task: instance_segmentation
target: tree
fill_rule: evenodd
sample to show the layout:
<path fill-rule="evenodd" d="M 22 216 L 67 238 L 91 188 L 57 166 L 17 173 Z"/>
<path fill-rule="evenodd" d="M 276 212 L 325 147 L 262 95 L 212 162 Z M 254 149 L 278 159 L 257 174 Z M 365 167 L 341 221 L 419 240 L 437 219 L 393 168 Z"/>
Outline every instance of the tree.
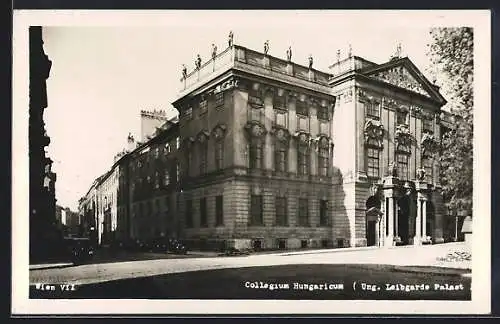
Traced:
<path fill-rule="evenodd" d="M 463 210 L 470 215 L 472 211 L 473 173 L 473 29 L 468 27 L 458 28 L 432 28 L 430 34 L 432 39 L 428 54 L 433 65 L 433 74 L 437 84 L 442 88 L 443 94 L 447 97 L 448 102 L 444 109 L 448 109 L 455 117 L 455 128 L 443 135 L 441 139 L 442 154 L 440 159 L 441 177 L 444 199 L 453 210 Z"/>

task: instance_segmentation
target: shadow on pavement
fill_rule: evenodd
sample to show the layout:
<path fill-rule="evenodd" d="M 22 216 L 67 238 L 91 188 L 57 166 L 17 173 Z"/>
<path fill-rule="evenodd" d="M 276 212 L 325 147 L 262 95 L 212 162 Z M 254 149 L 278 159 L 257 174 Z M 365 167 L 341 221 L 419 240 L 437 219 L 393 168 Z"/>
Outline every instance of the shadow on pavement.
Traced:
<path fill-rule="evenodd" d="M 415 271 L 406 272 L 388 265 L 352 264 L 341 265 L 337 264 L 295 264 L 292 265 L 269 266 L 196 271 L 120 280 L 80 286 L 71 291 L 62 291 L 59 286 L 50 291 L 43 291 L 30 285 L 30 298 L 44 298 L 48 299 L 63 298 L 73 299 L 86 298 L 121 299 L 264 299 L 313 300 L 460 300 L 471 300 L 470 284 L 472 279 L 463 277 L 458 273 L 433 273 L 427 267 L 421 267 L 419 272 Z"/>

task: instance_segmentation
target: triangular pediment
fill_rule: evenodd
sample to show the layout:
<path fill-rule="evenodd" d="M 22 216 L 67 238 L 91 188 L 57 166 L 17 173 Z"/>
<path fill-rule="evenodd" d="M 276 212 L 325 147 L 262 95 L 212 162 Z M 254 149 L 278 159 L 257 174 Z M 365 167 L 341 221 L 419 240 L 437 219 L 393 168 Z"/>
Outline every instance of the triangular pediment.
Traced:
<path fill-rule="evenodd" d="M 417 94 L 421 95 L 439 102 L 443 104 L 447 102 L 446 101 L 439 92 L 437 87 L 427 80 L 423 74 L 418 69 L 407 57 L 404 58 L 392 60 L 376 67 L 372 67 L 361 72 L 364 75 L 376 80 L 381 81 Z"/>

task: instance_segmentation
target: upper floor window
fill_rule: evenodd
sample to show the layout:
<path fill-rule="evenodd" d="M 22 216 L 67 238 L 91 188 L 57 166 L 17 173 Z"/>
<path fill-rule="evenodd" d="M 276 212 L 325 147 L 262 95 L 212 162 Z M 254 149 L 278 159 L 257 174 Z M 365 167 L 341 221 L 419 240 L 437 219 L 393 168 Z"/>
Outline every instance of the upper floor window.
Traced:
<path fill-rule="evenodd" d="M 250 142 L 249 157 L 249 167 L 252 169 L 259 169 L 263 168 L 263 144 L 261 139 L 259 138 L 252 138 Z"/>
<path fill-rule="evenodd" d="M 280 96 L 281 95 L 275 95 L 273 99 L 273 108 L 276 109 L 282 110 L 286 110 L 286 98 L 284 95 Z"/>
<path fill-rule="evenodd" d="M 328 208 L 328 200 L 322 200 L 324 199 L 320 200 L 320 226 L 324 226 L 329 225 Z"/>
<path fill-rule="evenodd" d="M 282 172 L 286 172 L 287 170 L 288 148 L 288 143 L 280 142 L 282 141 L 277 141 L 275 151 L 275 171 Z"/>
<path fill-rule="evenodd" d="M 224 105 L 224 92 L 220 91 L 222 92 L 217 92 L 215 95 L 215 107 L 220 107 Z"/>
<path fill-rule="evenodd" d="M 433 119 L 423 118 L 422 121 L 422 131 L 425 132 L 429 133 L 433 133 L 434 125 L 434 121 Z"/>
<path fill-rule="evenodd" d="M 192 119 L 192 115 L 193 109 L 194 108 L 190 107 L 186 109 L 184 115 L 186 119 Z"/>
<path fill-rule="evenodd" d="M 223 140 L 217 140 L 215 143 L 215 160 L 216 170 L 221 170 L 223 169 L 224 151 L 224 144 Z"/>
<path fill-rule="evenodd" d="M 278 110 L 275 115 L 276 116 L 276 120 L 275 121 L 277 125 L 282 127 L 284 128 L 288 128 L 287 122 L 288 120 L 288 114 L 286 111 L 282 111 Z"/>
<path fill-rule="evenodd" d="M 309 114 L 308 108 L 306 102 L 301 100 L 296 100 L 296 113 L 297 115 L 308 116 Z"/>
<path fill-rule="evenodd" d="M 201 115 L 205 114 L 208 110 L 208 103 L 206 99 L 204 98 L 202 98 L 199 104 L 199 115 Z"/>
<path fill-rule="evenodd" d="M 318 119 L 323 120 L 329 120 L 329 111 L 327 106 L 323 107 L 324 106 L 319 106 L 317 111 L 317 115 Z"/>
<path fill-rule="evenodd" d="M 397 174 L 400 179 L 404 180 L 408 180 L 409 176 L 409 155 L 405 153 L 400 152 L 396 154 L 397 162 Z"/>
<path fill-rule="evenodd" d="M 328 147 L 321 147 L 319 148 L 318 157 L 318 172 L 320 176 L 326 176 L 328 175 L 329 161 L 329 151 Z"/>
<path fill-rule="evenodd" d="M 398 125 L 408 125 L 408 112 L 403 110 L 401 110 L 396 112 L 396 121 Z"/>
<path fill-rule="evenodd" d="M 366 112 L 367 116 L 377 119 L 381 118 L 380 117 L 380 103 L 376 101 L 370 101 L 366 103 Z"/>
<path fill-rule="evenodd" d="M 298 174 L 301 175 L 308 175 L 309 173 L 309 150 L 308 148 L 301 145 L 299 145 L 299 147 L 297 151 L 297 155 L 298 163 L 297 162 L 298 168 Z"/>
<path fill-rule="evenodd" d="M 298 203 L 298 220 L 299 226 L 309 226 L 309 220 L 308 199 L 303 198 L 299 198 Z"/>
<path fill-rule="evenodd" d="M 432 158 L 428 157 L 422 159 L 422 164 L 425 171 L 425 179 L 427 183 L 432 183 L 433 181 L 433 162 Z"/>
<path fill-rule="evenodd" d="M 288 224 L 287 209 L 287 198 L 285 197 L 276 197 L 275 203 L 276 223 L 277 226 L 287 226 Z"/>
<path fill-rule="evenodd" d="M 207 171 L 207 166 L 208 146 L 208 142 L 202 142 L 204 143 L 200 143 L 200 158 L 199 156 L 200 162 L 200 174 L 205 174 Z"/>
<path fill-rule="evenodd" d="M 380 149 L 378 141 L 374 139 L 370 139 L 366 144 L 366 171 L 368 177 L 376 178 L 380 178 Z"/>

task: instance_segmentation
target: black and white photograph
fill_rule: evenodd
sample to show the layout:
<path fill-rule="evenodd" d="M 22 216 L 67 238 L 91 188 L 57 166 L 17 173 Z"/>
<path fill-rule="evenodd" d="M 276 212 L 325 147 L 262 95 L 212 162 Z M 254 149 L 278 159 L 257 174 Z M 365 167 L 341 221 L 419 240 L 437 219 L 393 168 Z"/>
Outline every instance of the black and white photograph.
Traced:
<path fill-rule="evenodd" d="M 277 10 L 39 11 L 14 11 L 13 55 L 12 260 L 12 311 L 24 314 L 61 314 L 138 313 L 159 314 L 380 313 L 477 314 L 489 312 L 490 278 L 490 11 Z"/>

